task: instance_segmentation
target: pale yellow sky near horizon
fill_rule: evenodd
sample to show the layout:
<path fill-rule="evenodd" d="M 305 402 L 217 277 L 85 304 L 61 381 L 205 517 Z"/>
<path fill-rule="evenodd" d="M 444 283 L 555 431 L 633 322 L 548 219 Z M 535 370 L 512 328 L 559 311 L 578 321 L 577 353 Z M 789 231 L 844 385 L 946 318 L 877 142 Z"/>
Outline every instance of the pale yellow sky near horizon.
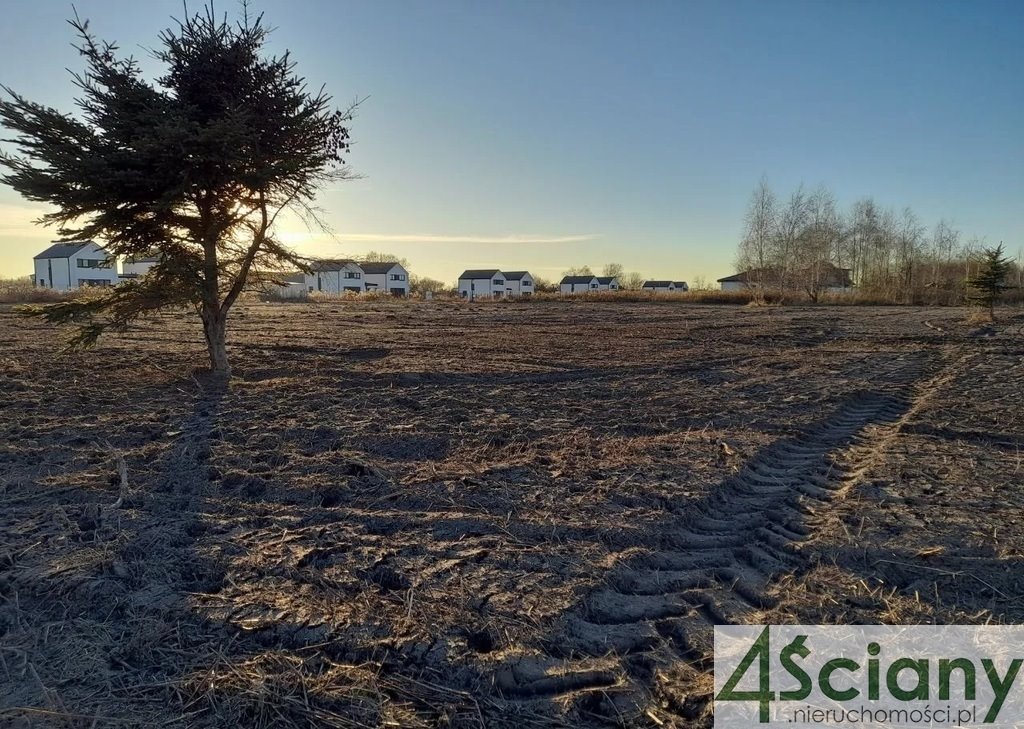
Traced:
<path fill-rule="evenodd" d="M 408 260 L 413 273 L 453 283 L 463 269 L 495 267 L 510 270 L 529 270 L 535 275 L 550 279 L 559 277 L 567 268 L 588 265 L 597 272 L 607 263 L 620 263 L 629 271 L 637 271 L 649 278 L 680 278 L 691 281 L 701 276 L 710 280 L 731 273 L 719 267 L 705 271 L 687 266 L 685 271 L 663 270 L 646 270 L 641 261 L 632 261 L 629 255 L 615 255 L 617 251 L 596 250 L 603 236 L 595 232 L 567 235 L 523 234 L 501 235 L 446 235 L 435 233 L 309 232 L 301 221 L 294 217 L 285 220 L 278 230 L 281 239 L 302 254 L 314 257 L 356 257 L 370 251 L 387 252 Z M 33 223 L 48 209 L 41 205 L 0 202 L 0 278 L 12 278 L 31 275 L 33 266 L 31 258 L 59 237 L 55 230 L 42 227 Z"/>

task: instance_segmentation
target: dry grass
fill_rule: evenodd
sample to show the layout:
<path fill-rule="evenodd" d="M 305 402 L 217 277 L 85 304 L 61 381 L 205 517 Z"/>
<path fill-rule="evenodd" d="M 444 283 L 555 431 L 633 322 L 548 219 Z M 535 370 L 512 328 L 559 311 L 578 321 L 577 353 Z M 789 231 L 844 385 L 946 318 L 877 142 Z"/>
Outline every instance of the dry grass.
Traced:
<path fill-rule="evenodd" d="M 31 304 L 59 302 L 67 299 L 67 294 L 50 289 L 35 287 L 30 277 L 12 279 L 0 279 L 0 304 Z"/>
<path fill-rule="evenodd" d="M 617 303 L 657 303 L 746 305 L 755 298 L 752 292 L 745 291 L 729 292 L 705 290 L 676 293 L 657 293 L 642 291 L 604 291 L 573 294 L 549 293 L 539 293 L 529 297 L 497 299 L 481 299 L 480 301 L 515 302 L 556 301 L 583 301 Z M 768 295 L 769 300 L 773 300 L 777 297 Z"/>
<path fill-rule="evenodd" d="M 968 325 L 978 325 L 991 324 L 993 321 L 992 313 L 986 308 L 972 308 L 968 313 L 965 320 Z"/>

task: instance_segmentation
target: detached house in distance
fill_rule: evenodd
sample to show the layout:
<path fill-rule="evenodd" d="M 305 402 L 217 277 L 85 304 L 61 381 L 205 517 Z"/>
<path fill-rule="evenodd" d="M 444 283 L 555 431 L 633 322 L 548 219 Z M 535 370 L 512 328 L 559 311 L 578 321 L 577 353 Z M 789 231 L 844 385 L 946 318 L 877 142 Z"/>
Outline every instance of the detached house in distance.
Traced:
<path fill-rule="evenodd" d="M 34 257 L 34 286 L 64 291 L 90 286 L 112 286 L 119 283 L 116 257 L 109 256 L 104 249 L 93 241 L 71 242 L 62 241 L 53 243 L 50 247 Z"/>
<path fill-rule="evenodd" d="M 810 294 L 827 293 L 835 294 L 852 292 L 854 288 L 850 269 L 838 267 L 826 262 L 821 264 L 791 271 L 786 276 L 784 282 L 781 270 L 774 268 L 753 269 L 716 280 L 723 291 L 739 291 L 756 289 L 804 291 Z"/>
<path fill-rule="evenodd" d="M 565 294 L 576 294 L 599 290 L 600 283 L 597 277 L 590 275 L 583 275 L 581 276 L 565 276 L 561 279 L 560 286 L 560 293 Z"/>
<path fill-rule="evenodd" d="M 503 297 L 506 293 L 506 281 L 505 276 L 499 269 L 471 269 L 463 272 L 459 277 L 457 287 L 459 297 L 471 300 L 479 298 L 496 298 Z"/>
<path fill-rule="evenodd" d="M 310 266 L 310 271 L 304 274 L 304 282 L 308 293 L 320 292 L 330 294 L 353 293 L 361 293 L 365 290 L 363 269 L 354 261 L 341 259 L 337 260 L 326 259 L 313 262 Z"/>
<path fill-rule="evenodd" d="M 611 277 L 597 277 L 599 291 L 617 291 L 621 287 L 617 278 L 613 276 Z"/>
<path fill-rule="evenodd" d="M 410 291 L 409 273 L 402 265 L 396 262 L 358 262 L 358 266 L 363 272 L 364 288 L 368 292 L 388 293 L 395 296 L 407 296 Z"/>
<path fill-rule="evenodd" d="M 677 291 L 676 282 L 665 280 L 648 280 L 643 283 L 642 287 L 642 291 L 652 293 L 673 293 Z"/>
<path fill-rule="evenodd" d="M 535 290 L 535 284 L 532 275 L 527 271 L 510 271 L 504 272 L 506 285 L 506 295 L 510 297 L 523 296 L 531 296 Z"/>
<path fill-rule="evenodd" d="M 511 271 L 505 272 L 498 269 L 471 269 L 463 272 L 459 277 L 457 287 L 458 295 L 462 298 L 473 300 L 479 298 L 513 298 L 523 296 L 531 296 L 535 289 L 535 282 L 533 276 L 527 271 Z"/>
<path fill-rule="evenodd" d="M 160 255 L 148 255 L 142 256 L 126 257 L 122 262 L 121 273 L 119 277 L 121 280 L 134 279 L 146 275 L 152 267 L 159 263 L 160 259 Z"/>

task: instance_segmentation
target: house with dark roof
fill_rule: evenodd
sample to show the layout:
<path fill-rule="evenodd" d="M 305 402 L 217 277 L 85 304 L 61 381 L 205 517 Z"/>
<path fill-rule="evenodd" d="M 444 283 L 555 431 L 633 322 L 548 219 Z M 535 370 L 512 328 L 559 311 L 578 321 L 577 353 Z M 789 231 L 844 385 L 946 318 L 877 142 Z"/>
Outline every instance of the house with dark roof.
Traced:
<path fill-rule="evenodd" d="M 366 292 L 386 293 L 395 296 L 408 296 L 410 292 L 410 282 L 408 270 L 398 262 L 364 262 L 357 262 L 364 274 L 364 283 Z"/>
<path fill-rule="evenodd" d="M 531 274 L 527 271 L 505 271 L 506 291 L 506 295 L 510 297 L 525 296 L 531 296 L 535 290 L 535 281 Z"/>
<path fill-rule="evenodd" d="M 34 286 L 64 291 L 85 287 L 116 285 L 119 281 L 116 257 L 111 256 L 100 246 L 93 241 L 58 241 L 34 257 Z"/>
<path fill-rule="evenodd" d="M 676 292 L 687 292 L 689 289 L 687 282 L 683 281 L 675 281 L 673 283 Z"/>
<path fill-rule="evenodd" d="M 597 277 L 599 291 L 617 291 L 620 287 L 617 277 L 612 276 L 610 277 Z"/>
<path fill-rule="evenodd" d="M 560 293 L 565 294 L 574 294 L 585 293 L 599 290 L 599 286 L 598 277 L 591 275 L 578 275 L 576 276 L 564 276 L 560 282 Z"/>
<path fill-rule="evenodd" d="M 473 300 L 480 298 L 499 298 L 505 296 L 507 287 L 505 274 L 500 269 L 469 269 L 460 274 L 457 286 L 458 294 L 462 299 Z"/>
<path fill-rule="evenodd" d="M 304 283 L 307 293 L 341 294 L 348 293 L 361 293 L 365 291 L 364 272 L 357 262 L 347 259 L 322 259 L 311 262 L 308 272 L 304 272 Z"/>
<path fill-rule="evenodd" d="M 796 291 L 810 289 L 816 292 L 839 293 L 847 293 L 852 291 L 854 286 L 851 275 L 851 269 L 837 267 L 830 263 L 823 263 L 819 265 L 805 267 L 788 273 L 784 278 L 780 269 L 771 267 L 748 270 L 716 280 L 722 291 L 739 291 L 755 289 L 779 290 L 783 288 Z"/>
<path fill-rule="evenodd" d="M 676 290 L 676 283 L 670 280 L 648 280 L 643 283 L 641 290 L 650 293 L 674 293 Z"/>

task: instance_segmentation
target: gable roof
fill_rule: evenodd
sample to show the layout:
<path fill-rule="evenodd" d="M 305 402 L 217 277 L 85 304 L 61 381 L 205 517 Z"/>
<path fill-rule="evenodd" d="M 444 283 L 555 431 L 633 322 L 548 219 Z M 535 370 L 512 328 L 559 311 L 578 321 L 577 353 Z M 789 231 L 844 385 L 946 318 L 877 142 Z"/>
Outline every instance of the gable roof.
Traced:
<path fill-rule="evenodd" d="M 523 278 L 528 276 L 532 278 L 531 274 L 527 271 L 511 271 L 507 272 L 504 272 L 505 278 L 508 280 L 522 280 Z"/>
<path fill-rule="evenodd" d="M 782 277 L 779 270 L 770 267 L 762 269 L 753 269 L 718 279 L 719 283 L 729 282 L 748 283 L 755 283 L 761 285 L 779 285 Z M 820 278 L 822 284 L 829 286 L 853 287 L 850 268 L 841 268 L 825 262 L 814 274 L 816 279 Z M 806 275 L 815 270 L 809 267 L 795 272 L 796 276 Z"/>
<path fill-rule="evenodd" d="M 467 279 L 490 279 L 502 272 L 498 269 L 473 269 L 464 271 L 459 277 L 460 280 Z"/>
<path fill-rule="evenodd" d="M 358 262 L 358 265 L 362 268 L 365 273 L 372 274 L 382 274 L 387 273 L 393 268 L 397 266 L 401 266 L 401 264 L 395 261 L 391 261 L 389 262 Z"/>
<path fill-rule="evenodd" d="M 94 242 L 88 239 L 88 241 L 76 242 L 61 241 L 55 242 L 49 247 L 33 258 L 35 259 L 59 259 L 68 258 Z"/>
<path fill-rule="evenodd" d="M 676 288 L 684 288 L 684 287 L 688 288 L 688 287 L 685 281 L 675 281 L 673 282 Z"/>
<path fill-rule="evenodd" d="M 610 276 L 608 277 L 597 277 L 598 282 L 601 284 L 610 284 L 618 279 L 616 276 Z"/>
<path fill-rule="evenodd" d="M 643 282 L 642 288 L 666 288 L 672 286 L 674 287 L 674 282 L 666 280 L 651 280 Z"/>
<path fill-rule="evenodd" d="M 323 259 L 310 262 L 310 270 L 314 272 L 318 272 L 339 271 L 350 265 L 354 265 L 358 266 L 355 261 L 347 259 Z"/>
<path fill-rule="evenodd" d="M 591 283 L 597 278 L 592 275 L 579 275 L 577 276 L 564 276 L 559 283 L 564 284 L 570 284 Z"/>

